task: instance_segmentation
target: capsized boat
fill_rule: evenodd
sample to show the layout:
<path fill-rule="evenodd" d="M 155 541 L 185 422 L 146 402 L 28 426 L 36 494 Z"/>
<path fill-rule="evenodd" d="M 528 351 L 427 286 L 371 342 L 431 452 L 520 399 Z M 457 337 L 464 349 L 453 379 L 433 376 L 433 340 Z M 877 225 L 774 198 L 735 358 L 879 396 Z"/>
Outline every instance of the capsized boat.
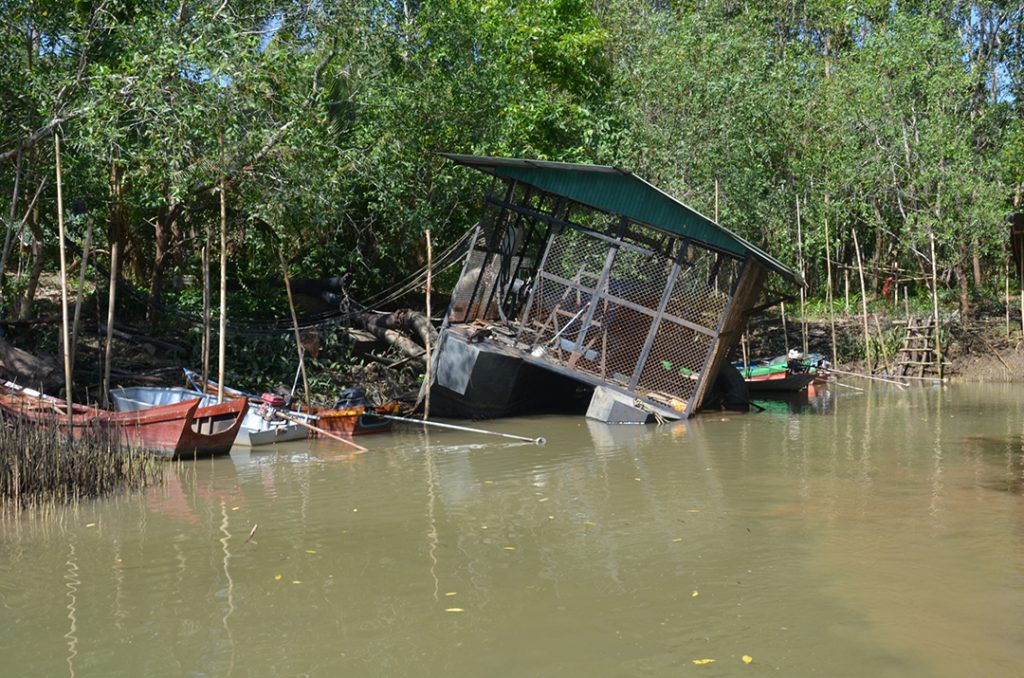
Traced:
<path fill-rule="evenodd" d="M 248 404 L 245 398 L 204 407 L 199 397 L 136 411 L 111 411 L 72 403 L 71 433 L 77 439 L 93 436 L 115 436 L 124 444 L 136 446 L 164 457 L 185 459 L 215 456 L 229 453 L 241 426 Z M 4 414 L 36 426 L 53 426 L 61 430 L 68 430 L 67 401 L 3 380 L 0 384 L 0 409 Z"/>
<path fill-rule="evenodd" d="M 249 400 L 236 443 L 241 445 L 256 446 L 305 439 L 308 435 L 308 429 L 298 425 L 273 416 L 263 402 L 257 399 Z M 205 407 L 218 404 L 216 396 L 181 387 L 153 387 L 137 386 L 112 389 L 110 394 L 118 411 L 140 411 L 155 407 L 184 402 L 189 400 L 200 399 Z M 306 413 L 291 413 L 290 416 L 310 421 L 316 418 Z M 247 397 L 226 392 L 226 401 L 236 401 Z"/>

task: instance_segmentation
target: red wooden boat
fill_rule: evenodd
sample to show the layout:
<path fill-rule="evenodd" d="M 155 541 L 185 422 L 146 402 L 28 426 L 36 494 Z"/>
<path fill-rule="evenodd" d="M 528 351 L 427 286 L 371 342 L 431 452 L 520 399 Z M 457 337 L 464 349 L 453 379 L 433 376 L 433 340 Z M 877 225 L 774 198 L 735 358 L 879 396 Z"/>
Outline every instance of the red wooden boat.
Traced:
<path fill-rule="evenodd" d="M 117 412 L 72 404 L 71 430 L 75 439 L 90 436 L 117 436 L 122 443 L 139 447 L 167 458 L 196 458 L 227 454 L 235 440 L 247 409 L 247 399 L 243 398 L 201 408 L 198 399 L 135 411 Z M 66 401 L 5 381 L 0 383 L 0 409 L 5 414 L 36 425 L 57 427 L 62 430 L 67 429 L 67 408 Z"/>

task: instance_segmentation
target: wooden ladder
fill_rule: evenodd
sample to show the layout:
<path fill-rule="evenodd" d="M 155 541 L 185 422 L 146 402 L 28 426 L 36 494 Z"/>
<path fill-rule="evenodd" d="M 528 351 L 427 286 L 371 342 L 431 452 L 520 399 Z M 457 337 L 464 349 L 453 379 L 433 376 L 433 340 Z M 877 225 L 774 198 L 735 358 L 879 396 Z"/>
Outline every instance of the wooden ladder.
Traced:
<path fill-rule="evenodd" d="M 928 316 L 920 325 L 914 316 L 909 319 L 904 343 L 897 358 L 895 370 L 899 376 L 914 376 L 910 373 L 916 370 L 916 377 L 923 377 L 926 370 L 930 370 L 935 367 L 936 361 L 934 342 L 935 325 L 932 317 Z"/>

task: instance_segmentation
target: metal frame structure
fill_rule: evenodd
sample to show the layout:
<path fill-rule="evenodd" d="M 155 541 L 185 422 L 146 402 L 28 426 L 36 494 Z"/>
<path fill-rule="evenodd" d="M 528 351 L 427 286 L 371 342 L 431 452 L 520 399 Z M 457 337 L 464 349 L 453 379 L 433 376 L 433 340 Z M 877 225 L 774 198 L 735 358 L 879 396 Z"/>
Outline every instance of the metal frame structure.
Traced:
<path fill-rule="evenodd" d="M 734 343 L 769 269 L 801 284 L 798 275 L 758 249 L 627 172 L 608 167 L 449 155 L 452 160 L 495 175 L 442 331 L 466 341 L 484 327 L 505 353 L 519 356 L 525 362 L 590 385 L 603 386 L 669 415 L 691 416 L 703 402 L 714 377 Z M 588 180 L 598 177 L 606 191 L 594 191 Z M 636 218 L 644 214 L 655 224 Z M 655 210 L 644 200 L 657 202 Z"/>

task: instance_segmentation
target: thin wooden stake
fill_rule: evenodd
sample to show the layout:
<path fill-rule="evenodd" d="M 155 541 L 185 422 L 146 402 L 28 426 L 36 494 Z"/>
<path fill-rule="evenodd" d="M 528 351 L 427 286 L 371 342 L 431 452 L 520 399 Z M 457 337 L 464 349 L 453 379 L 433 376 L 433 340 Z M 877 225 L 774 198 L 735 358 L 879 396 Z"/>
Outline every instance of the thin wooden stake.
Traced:
<path fill-rule="evenodd" d="M 225 179 L 222 175 L 220 183 L 220 304 L 218 371 L 217 403 L 223 402 L 226 365 L 227 292 L 226 274 L 227 264 L 227 228 Z M 223 170 L 224 164 L 224 149 L 223 132 L 219 131 L 221 166 Z"/>
<path fill-rule="evenodd" d="M 432 310 L 431 306 L 432 286 L 432 242 L 430 228 L 425 230 L 427 256 L 426 285 L 426 312 L 428 324 L 432 324 L 431 316 Z M 432 377 L 432 364 L 431 353 L 432 349 L 430 340 L 429 331 L 425 337 L 426 361 L 426 366 L 425 383 L 426 385 L 423 420 L 429 419 L 430 405 L 430 396 Z"/>
<path fill-rule="evenodd" d="M 54 141 L 56 167 L 57 199 L 59 239 L 60 279 L 62 304 L 62 335 L 65 381 L 68 435 L 72 436 L 72 403 L 73 399 L 70 349 L 68 296 L 66 268 L 65 239 L 62 192 L 62 178 L 59 135 L 55 132 Z"/>
<path fill-rule="evenodd" d="M 1010 337 L 1010 314 L 1009 310 L 1010 302 L 1009 279 L 1009 260 L 1007 259 L 1004 267 L 1005 289 L 1004 299 L 1005 311 L 1005 328 L 1007 337 Z"/>
<path fill-rule="evenodd" d="M 108 306 L 104 362 L 103 391 L 103 398 L 104 408 L 109 407 L 109 391 L 111 387 L 110 378 L 112 350 L 112 337 L 114 324 L 116 293 L 116 286 L 119 262 L 119 246 L 116 239 L 111 245 L 110 285 L 108 295 Z"/>
<path fill-rule="evenodd" d="M 201 254 L 203 273 L 203 325 L 202 348 L 202 388 L 205 393 L 208 386 L 211 349 L 211 297 L 210 274 L 210 246 L 211 236 L 209 220 L 204 223 L 205 233 L 205 239 Z"/>
<path fill-rule="evenodd" d="M 931 256 L 932 279 L 933 312 L 934 322 L 936 359 L 938 368 L 939 379 L 941 380 L 943 376 L 943 362 L 940 332 L 938 299 L 937 288 L 938 281 L 936 260 L 934 231 L 929 227 L 930 252 Z"/>
<path fill-rule="evenodd" d="M 868 316 L 866 296 L 866 289 L 863 270 L 861 253 L 855 227 L 852 231 L 857 261 L 861 289 L 863 321 L 863 329 L 865 348 L 865 357 L 869 373 L 873 372 L 871 359 L 869 349 L 869 335 Z"/>
<path fill-rule="evenodd" d="M 716 176 L 714 186 L 715 190 L 714 197 L 714 219 L 717 224 L 719 220 L 719 180 Z"/>
<path fill-rule="evenodd" d="M 850 313 L 850 295 L 849 270 L 844 268 L 845 295 L 845 314 L 848 316 Z"/>
<path fill-rule="evenodd" d="M 311 401 L 309 385 L 304 360 L 304 351 L 301 340 L 299 326 L 287 269 L 286 261 L 283 255 L 283 250 L 279 246 L 278 251 L 283 277 L 285 283 L 289 307 L 292 320 L 300 371 L 302 376 L 305 396 L 305 402 L 307 411 L 311 411 Z"/>
<path fill-rule="evenodd" d="M 801 325 L 802 353 L 808 354 L 808 340 L 806 314 L 806 290 L 804 286 L 800 286 L 800 309 Z M 796 212 L 798 251 L 798 261 L 801 277 L 805 279 L 805 271 L 803 253 L 800 199 L 797 195 L 796 204 Z"/>
<path fill-rule="evenodd" d="M 827 274 L 827 298 L 828 302 L 832 344 L 833 366 L 838 366 L 837 351 L 837 343 L 834 314 L 833 283 L 828 216 L 827 212 L 824 220 Z M 828 204 L 828 196 L 826 196 L 826 207 Z"/>
<path fill-rule="evenodd" d="M 780 315 L 782 324 L 782 328 L 784 337 L 785 350 L 786 354 L 790 350 L 789 345 L 788 330 L 786 321 L 786 317 L 785 306 L 784 302 L 780 302 Z"/>

